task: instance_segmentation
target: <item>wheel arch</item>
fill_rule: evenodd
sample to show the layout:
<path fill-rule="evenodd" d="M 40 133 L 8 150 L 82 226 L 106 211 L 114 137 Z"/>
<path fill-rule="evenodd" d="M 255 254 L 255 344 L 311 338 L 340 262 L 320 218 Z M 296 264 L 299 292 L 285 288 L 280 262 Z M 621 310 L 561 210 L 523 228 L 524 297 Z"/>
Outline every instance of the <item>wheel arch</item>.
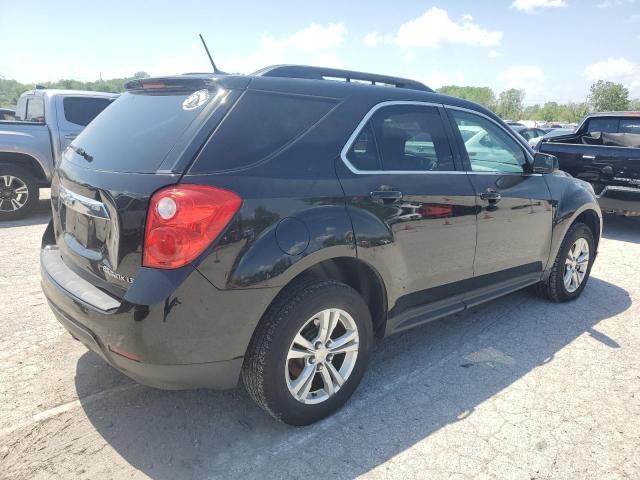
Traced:
<path fill-rule="evenodd" d="M 334 280 L 348 285 L 360 294 L 369 308 L 376 336 L 383 337 L 385 332 L 388 308 L 386 287 L 381 276 L 371 265 L 356 257 L 341 256 L 320 261 L 306 268 L 291 279 L 287 283 L 273 299 L 265 312 L 283 296 L 286 295 L 288 289 L 297 283 L 313 279 L 324 280 Z M 258 323 L 263 321 L 264 315 Z"/>
<path fill-rule="evenodd" d="M 10 152 L 2 151 L 0 154 L 0 165 L 13 165 L 21 167 L 33 174 L 35 179 L 40 186 L 47 183 L 46 175 L 40 163 L 36 158 L 29 154 L 17 152 Z"/>

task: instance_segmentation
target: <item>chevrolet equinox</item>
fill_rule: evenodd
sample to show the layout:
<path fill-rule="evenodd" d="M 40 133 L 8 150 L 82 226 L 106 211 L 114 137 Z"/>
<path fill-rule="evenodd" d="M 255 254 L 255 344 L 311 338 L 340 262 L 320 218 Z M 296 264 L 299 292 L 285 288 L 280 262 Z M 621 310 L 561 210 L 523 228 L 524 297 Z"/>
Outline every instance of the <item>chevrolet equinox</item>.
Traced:
<path fill-rule="evenodd" d="M 380 338 L 471 307 L 530 285 L 556 303 L 576 299 L 585 288 L 601 234 L 601 213 L 591 185 L 558 170 L 556 157 L 535 152 L 495 114 L 469 101 L 438 94 L 419 82 L 387 76 L 292 65 L 270 67 L 250 75 L 193 74 L 136 80 L 69 145 L 55 169 L 51 191 L 53 218 L 43 237 L 41 255 L 42 287 L 57 319 L 76 338 L 117 369 L 143 384 L 166 389 L 234 387 L 241 378 L 250 396 L 273 417 L 293 425 L 308 425 L 334 412 L 350 398 L 364 374 L 376 337 Z"/>

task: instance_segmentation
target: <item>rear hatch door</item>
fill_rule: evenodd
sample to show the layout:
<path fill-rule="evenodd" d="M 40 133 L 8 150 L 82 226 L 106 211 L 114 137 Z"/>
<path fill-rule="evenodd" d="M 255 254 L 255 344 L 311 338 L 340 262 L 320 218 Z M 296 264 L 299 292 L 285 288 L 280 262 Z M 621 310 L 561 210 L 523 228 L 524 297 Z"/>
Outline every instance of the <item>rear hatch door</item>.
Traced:
<path fill-rule="evenodd" d="M 237 90 L 222 89 L 216 82 L 175 77 L 173 79 L 155 79 L 139 82 L 103 112 L 71 143 L 54 175 L 51 191 L 55 240 L 64 263 L 86 280 L 122 299 L 141 268 L 145 221 L 150 197 L 157 189 L 177 183 L 202 144 L 240 94 Z"/>

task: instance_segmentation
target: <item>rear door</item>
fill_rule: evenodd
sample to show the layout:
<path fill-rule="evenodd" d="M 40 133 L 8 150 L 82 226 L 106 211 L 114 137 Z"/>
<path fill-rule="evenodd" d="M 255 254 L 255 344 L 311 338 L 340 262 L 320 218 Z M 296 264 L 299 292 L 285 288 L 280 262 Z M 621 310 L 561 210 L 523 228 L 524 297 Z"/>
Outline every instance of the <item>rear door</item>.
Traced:
<path fill-rule="evenodd" d="M 618 119 L 615 135 L 602 135 L 606 140 L 607 145 L 599 146 L 595 152 L 593 162 L 599 174 L 599 179 L 604 184 L 609 184 L 629 186 L 640 186 L 640 117 L 627 117 Z"/>
<path fill-rule="evenodd" d="M 475 276 L 495 274 L 496 281 L 508 280 L 541 272 L 549 256 L 553 215 L 550 192 L 542 175 L 530 173 L 531 169 L 529 155 L 522 144 L 508 131 L 489 117 L 467 110 L 448 107 L 453 128 L 459 133 L 458 140 L 477 198 L 478 209 L 477 220 L 477 244 L 474 265 Z"/>
<path fill-rule="evenodd" d="M 444 110 L 440 106 L 410 102 L 388 102 L 377 107 L 365 117 L 342 153 L 342 161 L 338 161 L 338 173 L 346 195 L 346 200 L 354 226 L 358 256 L 374 265 L 386 278 L 389 297 L 389 306 L 393 313 L 447 296 L 447 290 L 434 288 L 472 277 L 476 236 L 475 213 L 475 192 L 466 174 L 455 164 L 446 125 L 443 121 Z"/>
<path fill-rule="evenodd" d="M 57 111 L 57 122 L 59 133 L 60 151 L 64 150 L 92 120 L 108 106 L 112 103 L 113 99 L 101 97 L 81 96 L 58 96 L 56 101 Z"/>

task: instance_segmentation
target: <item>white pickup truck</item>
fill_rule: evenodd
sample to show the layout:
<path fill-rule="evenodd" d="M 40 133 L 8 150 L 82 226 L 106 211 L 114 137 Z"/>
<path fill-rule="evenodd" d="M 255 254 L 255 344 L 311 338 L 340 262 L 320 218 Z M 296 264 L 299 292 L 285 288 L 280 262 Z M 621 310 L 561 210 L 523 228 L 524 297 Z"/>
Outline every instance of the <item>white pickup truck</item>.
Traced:
<path fill-rule="evenodd" d="M 49 187 L 54 166 L 60 158 L 62 152 L 83 129 L 119 95 L 111 93 L 86 91 L 35 89 L 22 94 L 16 104 L 15 121 L 0 120 L 0 221 L 16 219 L 27 215 L 37 204 L 39 197 L 39 188 Z"/>

